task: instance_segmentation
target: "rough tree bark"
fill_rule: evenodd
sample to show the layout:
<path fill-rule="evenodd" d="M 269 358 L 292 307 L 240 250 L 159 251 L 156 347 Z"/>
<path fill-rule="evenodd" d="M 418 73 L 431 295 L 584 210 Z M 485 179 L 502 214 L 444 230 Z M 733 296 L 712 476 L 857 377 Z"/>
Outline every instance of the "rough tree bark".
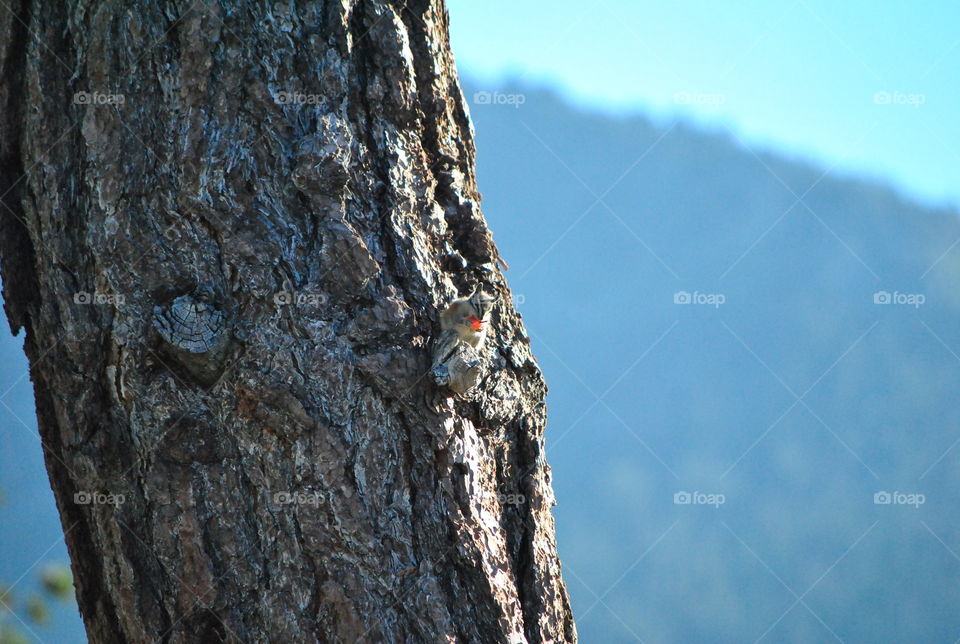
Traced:
<path fill-rule="evenodd" d="M 449 49 L 448 18 L 442 0 L 305 0 L 287 3 L 51 0 L 8 0 L 0 10 L 0 252 L 6 310 L 14 333 L 24 327 L 42 442 L 75 574 L 79 605 L 91 642 L 572 642 L 576 636 L 555 546 L 550 471 L 543 458 L 545 385 L 508 292 L 478 200 L 471 127 Z M 484 355 L 486 378 L 464 397 L 449 397 L 428 375 L 438 307 L 478 285 L 501 295 Z"/>

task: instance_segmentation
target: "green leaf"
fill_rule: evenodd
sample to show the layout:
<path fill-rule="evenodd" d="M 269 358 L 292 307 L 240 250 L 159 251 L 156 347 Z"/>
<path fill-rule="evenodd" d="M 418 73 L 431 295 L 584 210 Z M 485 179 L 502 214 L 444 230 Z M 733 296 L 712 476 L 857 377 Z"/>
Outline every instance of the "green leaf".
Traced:
<path fill-rule="evenodd" d="M 13 609 L 11 608 L 15 600 L 14 595 L 8 586 L 0 584 L 0 615 Z"/>
<path fill-rule="evenodd" d="M 4 625 L 0 624 L 0 644 L 29 644 L 29 641 L 23 633 L 17 629 L 9 625 Z"/>
<path fill-rule="evenodd" d="M 49 609 L 47 604 L 41 596 L 35 595 L 28 600 L 26 606 L 26 612 L 32 621 L 39 625 L 45 625 L 49 623 L 50 619 Z"/>
<path fill-rule="evenodd" d="M 74 596 L 72 573 L 67 565 L 55 563 L 49 563 L 44 566 L 40 576 L 42 584 L 46 592 L 59 599 L 64 599 Z"/>

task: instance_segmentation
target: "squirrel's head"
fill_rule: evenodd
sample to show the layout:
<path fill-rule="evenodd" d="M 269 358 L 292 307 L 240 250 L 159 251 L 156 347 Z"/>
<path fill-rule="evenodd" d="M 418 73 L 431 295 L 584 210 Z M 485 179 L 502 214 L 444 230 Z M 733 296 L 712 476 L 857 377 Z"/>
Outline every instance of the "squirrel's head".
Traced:
<path fill-rule="evenodd" d="M 477 318 L 481 320 L 487 318 L 497 300 L 496 296 L 485 293 L 479 286 L 468 299 L 468 303 L 475 313 Z"/>

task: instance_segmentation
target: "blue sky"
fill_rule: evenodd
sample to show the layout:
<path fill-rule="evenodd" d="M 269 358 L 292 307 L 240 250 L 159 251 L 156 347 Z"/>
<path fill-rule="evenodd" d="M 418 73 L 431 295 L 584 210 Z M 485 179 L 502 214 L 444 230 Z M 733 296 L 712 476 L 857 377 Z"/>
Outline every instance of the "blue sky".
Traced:
<path fill-rule="evenodd" d="M 888 180 L 908 194 L 927 203 L 960 205 L 960 1 L 942 0 L 914 3 L 875 0 L 743 0 L 733 3 L 681 0 L 650 2 L 635 0 L 449 0 L 454 51 L 462 74 L 494 89 L 506 77 L 556 87 L 577 102 L 617 113 L 642 111 L 664 120 L 680 115 L 712 129 L 730 130 L 752 147 L 765 147 L 818 162 L 836 174 L 865 174 Z"/>

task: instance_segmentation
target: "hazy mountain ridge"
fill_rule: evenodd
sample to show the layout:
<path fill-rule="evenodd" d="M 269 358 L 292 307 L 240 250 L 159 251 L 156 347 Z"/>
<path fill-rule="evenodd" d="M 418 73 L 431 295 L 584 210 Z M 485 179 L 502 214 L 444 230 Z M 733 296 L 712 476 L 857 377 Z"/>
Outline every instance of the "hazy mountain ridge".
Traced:
<path fill-rule="evenodd" d="M 937 461 L 959 436 L 960 414 L 951 401 L 960 382 L 960 362 L 939 340 L 960 353 L 958 280 L 960 252 L 944 254 L 960 236 L 956 211 L 922 207 L 889 187 L 864 179 L 836 177 L 820 167 L 745 148 L 732 136 L 644 118 L 606 118 L 569 107 L 550 92 L 505 86 L 500 93 L 525 95 L 520 107 L 473 104 L 485 211 L 511 269 L 509 276 L 551 387 L 548 444 L 560 504 L 557 509 L 561 553 L 574 573 L 568 576 L 584 641 L 633 641 L 633 634 L 601 606 L 582 616 L 599 595 L 678 521 L 658 545 L 604 600 L 644 641 L 753 641 L 795 601 L 766 565 L 799 595 L 830 570 L 804 601 L 845 641 L 954 640 L 960 620 L 948 614 L 960 565 L 920 522 L 921 518 L 945 543 L 958 544 L 960 522 L 949 513 L 956 501 L 956 453 Z M 765 636 L 771 640 L 831 640 L 830 632 L 800 604 Z M 873 494 L 880 490 L 926 492 L 926 503 L 918 509 L 873 505 Z M 719 509 L 673 505 L 677 490 L 725 493 L 727 502 Z M 874 304 L 874 295 L 881 292 L 924 295 L 922 307 Z M 675 293 L 722 294 L 723 305 L 675 305 Z M 619 179 L 602 204 L 596 206 L 543 257 L 546 250 L 601 196 Z M 603 400 L 578 421 L 595 399 L 647 352 Z M 834 568 L 833 563 L 866 532 L 859 544 Z"/>

